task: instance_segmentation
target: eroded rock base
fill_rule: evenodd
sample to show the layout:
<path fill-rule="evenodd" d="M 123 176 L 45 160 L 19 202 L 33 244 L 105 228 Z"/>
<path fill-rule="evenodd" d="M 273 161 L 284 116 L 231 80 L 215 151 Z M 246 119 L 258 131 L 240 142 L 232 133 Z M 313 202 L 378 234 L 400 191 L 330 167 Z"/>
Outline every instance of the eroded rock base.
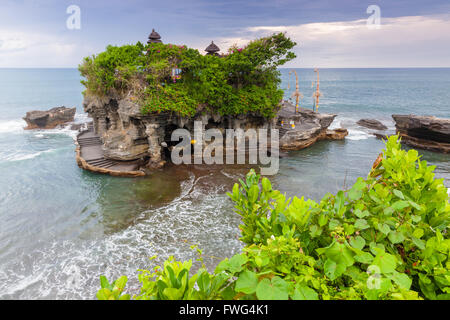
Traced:
<path fill-rule="evenodd" d="M 83 103 L 84 109 L 93 120 L 93 134 L 101 145 L 102 157 L 98 157 L 94 163 L 111 165 L 110 169 L 115 166 L 105 160 L 143 164 L 147 168 L 162 168 L 169 159 L 171 152 L 175 146 L 179 144 L 180 140 L 172 141 L 172 133 L 178 129 L 184 129 L 188 131 L 194 141 L 201 139 L 204 148 L 213 141 L 206 142 L 204 137 L 195 137 L 195 132 L 204 132 L 209 129 L 219 130 L 223 137 L 227 137 L 227 130 L 268 129 L 279 129 L 279 150 L 299 150 L 305 148 L 322 139 L 344 139 L 348 133 L 346 129 L 328 130 L 336 115 L 332 114 L 320 114 L 309 110 L 301 109 L 297 114 L 292 104 L 285 102 L 275 118 L 269 120 L 257 115 L 223 116 L 216 114 L 212 114 L 204 110 L 193 117 L 189 118 L 170 113 L 142 115 L 141 107 L 130 98 L 120 98 L 108 97 L 102 98 L 86 96 Z M 81 158 L 86 159 L 82 153 Z"/>
<path fill-rule="evenodd" d="M 445 153 L 450 153 L 450 119 L 444 119 L 431 116 L 401 115 L 392 115 L 393 118 L 396 123 L 396 130 L 398 135 L 402 137 L 402 142 L 415 148 L 416 148 Z"/>

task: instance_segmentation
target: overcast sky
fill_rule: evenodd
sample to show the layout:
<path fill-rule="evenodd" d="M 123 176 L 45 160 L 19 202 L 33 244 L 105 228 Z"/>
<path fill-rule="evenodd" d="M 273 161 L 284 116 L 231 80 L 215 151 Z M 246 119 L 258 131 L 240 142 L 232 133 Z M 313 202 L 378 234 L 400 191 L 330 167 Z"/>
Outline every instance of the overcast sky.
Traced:
<path fill-rule="evenodd" d="M 323 0 L 271 0 L 222 1 L 212 0 L 158 0 L 0 0 L 0 67 L 77 67 L 83 57 L 101 52 L 108 44 L 120 45 L 139 41 L 145 42 L 153 27 L 161 34 L 163 42 L 181 44 L 202 50 L 213 40 L 224 51 L 234 43 L 241 45 L 256 37 L 267 35 L 277 31 L 284 31 L 299 44 L 295 49 L 298 57 L 287 66 L 296 67 L 450 67 L 450 0 L 393 0 L 387 1 L 343 0 L 339 1 Z M 67 7 L 77 5 L 80 9 L 81 29 L 67 29 Z M 369 5 L 378 5 L 381 13 L 380 28 L 369 28 L 366 21 L 372 14 L 366 13 Z"/>

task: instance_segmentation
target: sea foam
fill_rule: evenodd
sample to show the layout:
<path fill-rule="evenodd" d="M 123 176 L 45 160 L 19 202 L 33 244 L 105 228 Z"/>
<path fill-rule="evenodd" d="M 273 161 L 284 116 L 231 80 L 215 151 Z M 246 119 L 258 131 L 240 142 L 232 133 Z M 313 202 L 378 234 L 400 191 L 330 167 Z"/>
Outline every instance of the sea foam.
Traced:
<path fill-rule="evenodd" d="M 353 140 L 364 140 L 374 136 L 371 131 L 371 130 L 360 126 L 356 123 L 359 119 L 348 117 L 342 116 L 338 116 L 329 127 L 329 129 L 346 128 L 349 134 L 346 137 L 346 139 Z M 385 121 L 380 121 L 389 128 L 387 130 L 391 130 L 393 126 L 392 123 Z"/>
<path fill-rule="evenodd" d="M 20 161 L 32 159 L 37 157 L 41 155 L 46 153 L 50 153 L 56 151 L 56 149 L 48 149 L 50 150 L 45 150 L 33 153 L 25 153 L 27 154 L 21 153 L 17 153 L 6 156 L 4 160 L 13 162 L 14 161 Z"/>
<path fill-rule="evenodd" d="M 23 132 L 24 127 L 26 127 L 26 123 L 24 120 L 20 119 L 14 119 L 16 120 L 12 120 L 0 121 L 0 134 L 20 133 Z"/>
<path fill-rule="evenodd" d="M 36 129 L 28 131 L 23 129 L 27 126 L 25 121 L 22 119 L 6 120 L 0 121 L 0 135 L 11 134 L 25 134 L 34 133 L 35 137 L 42 138 L 47 134 L 65 134 L 75 139 L 78 130 L 71 130 L 70 128 L 72 124 L 82 124 L 88 122 L 89 118 L 86 114 L 78 113 L 74 116 L 74 121 L 62 126 L 59 126 L 53 129 Z"/>

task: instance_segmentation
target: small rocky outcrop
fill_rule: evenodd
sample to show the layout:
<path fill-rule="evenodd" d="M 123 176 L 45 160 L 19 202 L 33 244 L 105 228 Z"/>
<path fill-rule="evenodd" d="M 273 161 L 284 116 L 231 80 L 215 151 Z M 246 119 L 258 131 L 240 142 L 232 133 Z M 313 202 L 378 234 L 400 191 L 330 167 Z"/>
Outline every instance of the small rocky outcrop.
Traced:
<path fill-rule="evenodd" d="M 329 140 L 343 140 L 348 134 L 348 130 L 344 128 L 337 128 L 339 129 L 335 129 L 331 130 L 329 128 L 326 132 L 326 138 Z"/>
<path fill-rule="evenodd" d="M 446 153 L 450 153 L 450 119 L 444 119 L 431 116 L 403 115 L 392 115 L 393 119 L 394 119 L 397 133 L 402 138 L 402 142 L 413 147 L 423 149 Z"/>
<path fill-rule="evenodd" d="M 328 128 L 334 120 L 337 115 L 333 114 L 326 114 L 318 113 L 305 109 L 300 109 L 298 113 L 295 113 L 295 108 L 292 104 L 285 102 L 283 108 L 278 114 L 278 123 L 280 131 L 280 150 L 300 150 L 310 146 L 319 140 L 328 139 L 339 140 L 344 138 L 348 133 L 346 129 L 328 130 Z"/>
<path fill-rule="evenodd" d="M 59 125 L 64 124 L 68 122 L 73 122 L 76 111 L 76 108 L 68 108 L 64 107 L 59 107 L 53 108 L 47 111 L 33 111 L 27 112 L 26 116 L 23 118 L 27 124 L 26 130 L 35 129 L 50 129 L 54 128 Z"/>
<path fill-rule="evenodd" d="M 377 120 L 373 119 L 362 119 L 356 122 L 360 126 L 371 129 L 376 130 L 386 130 L 388 129 L 384 124 Z"/>

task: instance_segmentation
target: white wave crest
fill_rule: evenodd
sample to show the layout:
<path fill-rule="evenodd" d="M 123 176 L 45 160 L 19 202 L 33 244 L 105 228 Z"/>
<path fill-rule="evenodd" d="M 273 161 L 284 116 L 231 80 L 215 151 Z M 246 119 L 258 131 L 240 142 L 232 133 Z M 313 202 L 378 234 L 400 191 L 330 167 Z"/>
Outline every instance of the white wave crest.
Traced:
<path fill-rule="evenodd" d="M 48 149 L 50 150 L 45 150 L 33 153 L 23 154 L 25 153 L 17 153 L 6 156 L 4 160 L 13 162 L 14 161 L 20 161 L 32 159 L 37 157 L 41 155 L 46 153 L 50 153 L 56 150 L 57 149 Z"/>
<path fill-rule="evenodd" d="M 14 120 L 0 121 L 0 134 L 7 133 L 19 133 L 23 132 L 24 127 L 26 127 L 26 122 L 22 119 L 18 119 Z"/>
<path fill-rule="evenodd" d="M 168 205 L 142 213 L 135 224 L 99 239 L 55 241 L 42 241 L 36 250 L 22 254 L 17 258 L 1 261 L 0 278 L 5 280 L 0 283 L 0 299 L 94 299 L 98 286 L 98 278 L 102 273 L 109 279 L 114 279 L 123 274 L 129 275 L 128 292 L 133 293 L 138 292 L 140 285 L 137 278 L 137 269 L 144 269 L 159 265 L 171 255 L 182 261 L 196 258 L 195 252 L 188 248 L 194 243 L 204 250 L 205 263 L 211 271 L 223 257 L 230 257 L 241 250 L 242 244 L 238 239 L 240 218 L 232 212 L 232 206 L 227 198 L 214 189 L 207 192 L 200 186 L 195 184 L 195 176 L 191 175 L 189 179 L 183 184 L 180 196 Z M 21 269 L 23 260 L 29 261 L 31 265 Z M 148 258 L 157 254 L 157 259 L 150 262 Z"/>
<path fill-rule="evenodd" d="M 364 140 L 369 138 L 373 136 L 373 135 L 368 133 L 364 131 L 352 129 L 348 129 L 348 136 L 346 136 L 346 139 L 353 140 Z"/>
<path fill-rule="evenodd" d="M 329 127 L 329 129 L 346 128 L 349 133 L 346 139 L 353 140 L 364 140 L 374 136 L 373 131 L 375 131 L 362 127 L 357 124 L 357 121 L 359 121 L 359 118 L 354 118 L 342 116 L 338 116 Z M 388 130 L 392 130 L 393 126 L 392 122 L 385 120 L 379 120 L 388 127 Z"/>
<path fill-rule="evenodd" d="M 51 135 L 54 134 L 64 134 L 69 136 L 75 139 L 78 131 L 76 130 L 71 130 L 71 124 L 83 124 L 89 121 L 88 115 L 83 113 L 76 113 L 73 122 L 58 127 L 53 129 L 36 129 L 28 131 L 23 129 L 26 127 L 26 122 L 22 119 L 8 120 L 4 121 L 0 121 L 0 134 L 27 134 L 34 133 L 35 137 L 42 138 L 47 134 Z"/>
<path fill-rule="evenodd" d="M 89 122 L 90 120 L 89 116 L 85 113 L 76 113 L 74 119 L 74 123 L 78 124 L 83 123 Z"/>

